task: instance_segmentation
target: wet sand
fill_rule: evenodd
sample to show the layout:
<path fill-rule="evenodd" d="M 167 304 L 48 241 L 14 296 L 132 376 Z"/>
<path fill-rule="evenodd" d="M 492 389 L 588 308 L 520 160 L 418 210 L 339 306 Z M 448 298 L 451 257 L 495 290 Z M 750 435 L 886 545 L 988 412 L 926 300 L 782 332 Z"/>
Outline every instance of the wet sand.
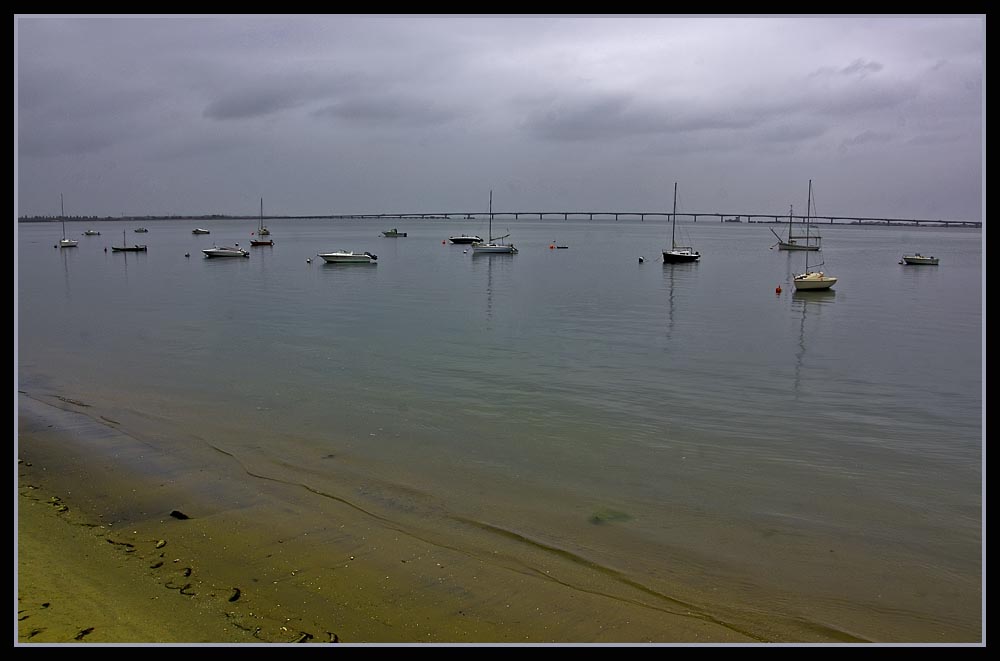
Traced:
<path fill-rule="evenodd" d="M 199 521 L 169 505 L 180 501 L 192 512 L 207 513 L 164 483 L 150 484 L 143 474 L 120 469 L 129 466 L 114 459 L 135 453 L 153 461 L 154 451 L 124 434 L 79 415 L 29 401 L 19 408 L 17 534 L 18 643 L 67 644 L 94 643 L 244 643 L 251 644 L 337 641 L 336 632 L 298 630 L 295 617 L 287 617 L 279 606 L 264 602 L 252 579 L 239 571 L 240 556 L 219 539 L 238 541 L 237 535 L 223 531 L 217 518 Z M 69 399 L 68 407 L 84 403 Z"/>
<path fill-rule="evenodd" d="M 155 643 L 199 644 L 544 643 L 757 643 L 783 639 L 822 642 L 823 636 L 796 637 L 699 612 L 686 602 L 636 586 L 571 558 L 555 564 L 551 549 L 525 550 L 524 540 L 494 535 L 491 548 L 478 548 L 478 539 L 455 545 L 454 538 L 424 536 L 354 504 L 261 476 L 210 445 L 195 453 L 140 437 L 87 403 L 63 395 L 19 394 L 17 532 L 18 644 Z"/>

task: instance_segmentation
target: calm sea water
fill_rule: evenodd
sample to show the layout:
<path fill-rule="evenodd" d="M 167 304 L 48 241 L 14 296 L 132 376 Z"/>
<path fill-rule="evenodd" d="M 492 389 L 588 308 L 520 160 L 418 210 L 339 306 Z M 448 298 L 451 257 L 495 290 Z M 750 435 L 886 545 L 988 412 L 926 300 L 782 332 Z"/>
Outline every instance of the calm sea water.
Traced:
<path fill-rule="evenodd" d="M 872 641 L 979 640 L 982 631 L 983 351 L 982 233 L 968 229 L 822 226 L 824 270 L 840 279 L 831 293 L 794 294 L 789 277 L 804 266 L 805 254 L 773 251 L 772 225 L 701 222 L 678 226 L 704 257 L 696 264 L 664 265 L 659 257 L 670 230 L 664 222 L 494 220 L 520 249 L 519 255 L 474 255 L 468 247 L 443 243 L 450 234 L 487 232 L 485 220 L 271 221 L 274 247 L 253 248 L 250 259 L 205 259 L 201 248 L 249 241 L 257 220 L 155 221 L 140 235 L 129 222 L 68 223 L 67 233 L 81 240 L 77 249 L 54 249 L 62 231 L 57 222 L 17 226 L 17 384 L 23 390 L 65 394 L 146 417 L 150 436 L 180 434 L 209 439 L 268 474 L 298 474 L 331 493 L 355 485 L 351 498 L 387 512 L 403 528 L 447 534 L 443 521 L 474 523 L 486 535 L 500 530 L 646 585 L 676 581 L 703 595 L 725 585 L 725 608 L 755 609 L 764 618 L 797 618 Z M 343 248 L 377 253 L 375 265 L 327 265 L 315 254 Z M 939 267 L 898 265 L 902 254 L 916 251 L 941 257 Z M 148 253 L 112 253 L 126 228 L 126 242 L 148 243 Z M 378 234 L 394 225 L 409 236 L 390 240 Z M 193 227 L 208 225 L 212 235 L 191 235 Z"/>

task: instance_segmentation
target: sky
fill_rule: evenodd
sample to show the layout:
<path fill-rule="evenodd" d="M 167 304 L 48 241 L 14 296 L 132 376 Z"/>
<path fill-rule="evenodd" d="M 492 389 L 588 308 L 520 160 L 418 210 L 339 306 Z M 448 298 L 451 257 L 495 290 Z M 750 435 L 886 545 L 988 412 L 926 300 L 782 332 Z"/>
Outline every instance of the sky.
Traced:
<path fill-rule="evenodd" d="M 484 212 L 493 190 L 493 211 L 671 211 L 676 181 L 680 213 L 775 214 L 804 211 L 811 179 L 817 215 L 979 220 L 984 216 L 985 86 L 985 15 L 742 16 L 400 15 L 21 15 L 15 15 L 15 216 L 59 215 L 62 194 L 67 216 L 247 214 L 284 215 Z"/>

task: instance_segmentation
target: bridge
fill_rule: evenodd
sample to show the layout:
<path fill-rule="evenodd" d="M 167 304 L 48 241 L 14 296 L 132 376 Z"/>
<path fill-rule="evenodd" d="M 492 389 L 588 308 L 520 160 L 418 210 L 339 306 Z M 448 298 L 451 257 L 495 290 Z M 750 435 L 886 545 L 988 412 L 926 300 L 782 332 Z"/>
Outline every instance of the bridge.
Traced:
<path fill-rule="evenodd" d="M 342 219 L 375 220 L 383 221 L 396 219 L 441 220 L 525 219 L 550 220 L 625 220 L 670 219 L 670 212 L 616 211 L 518 211 L 496 212 L 469 211 L 465 212 L 342 214 L 314 215 L 266 215 L 266 220 L 299 219 L 314 219 L 319 220 Z M 889 225 L 982 228 L 982 221 L 942 219 L 889 218 L 881 217 L 852 217 L 823 215 L 809 217 L 811 224 L 850 225 Z M 678 218 L 690 220 L 696 223 L 700 220 L 711 222 L 780 224 L 789 222 L 789 215 L 749 213 L 677 213 Z M 111 217 L 87 216 L 66 217 L 70 221 L 123 220 L 134 221 L 176 220 L 257 219 L 257 216 L 210 214 L 212 215 L 131 216 Z M 60 221 L 60 217 L 36 216 L 19 218 L 19 222 L 37 222 Z M 792 220 L 799 222 L 806 221 L 805 217 L 792 215 Z"/>
<path fill-rule="evenodd" d="M 669 219 L 669 212 L 556 211 L 511 211 L 507 212 L 475 212 L 368 214 L 336 214 L 329 216 L 312 216 L 295 218 L 364 219 L 411 219 L 474 220 L 491 218 L 520 219 L 589 219 L 613 219 L 617 222 L 621 219 L 638 219 L 643 222 L 648 218 Z M 896 225 L 970 227 L 981 228 L 982 221 L 962 220 L 827 216 L 813 216 L 808 219 L 813 224 L 854 225 Z M 710 222 L 755 223 L 789 223 L 789 215 L 732 213 L 727 214 L 713 213 L 676 213 L 677 217 L 698 222 L 699 218 Z M 797 222 L 804 222 L 806 217 L 793 215 L 792 219 Z"/>

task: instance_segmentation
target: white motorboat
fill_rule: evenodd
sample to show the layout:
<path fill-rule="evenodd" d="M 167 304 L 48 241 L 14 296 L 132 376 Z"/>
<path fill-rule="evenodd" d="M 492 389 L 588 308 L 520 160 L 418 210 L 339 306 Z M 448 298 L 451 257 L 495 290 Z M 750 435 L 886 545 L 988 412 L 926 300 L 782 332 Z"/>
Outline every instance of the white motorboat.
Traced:
<path fill-rule="evenodd" d="M 904 255 L 900 264 L 917 265 L 939 265 L 939 258 L 932 256 L 924 256 L 919 253 L 916 253 L 912 255 Z"/>
<path fill-rule="evenodd" d="M 134 229 L 134 232 L 139 233 L 147 233 L 149 229 L 142 227 Z"/>
<path fill-rule="evenodd" d="M 316 255 L 320 257 L 327 263 L 373 263 L 377 260 L 377 256 L 369 252 L 357 252 L 345 250 L 339 250 L 328 253 L 320 253 Z"/>
<path fill-rule="evenodd" d="M 83 235 L 88 236 L 98 236 L 101 234 L 100 231 L 94 230 L 86 230 L 83 234 Z"/>
<path fill-rule="evenodd" d="M 194 234 L 210 234 L 210 230 L 200 228 L 196 228 L 191 232 Z"/>
<path fill-rule="evenodd" d="M 474 235 L 460 235 L 449 237 L 449 241 L 453 244 L 465 244 L 482 243 L 483 239 L 481 237 Z"/>
<path fill-rule="evenodd" d="M 202 251 L 206 257 L 250 257 L 250 252 L 236 246 L 236 247 L 225 246 L 221 247 L 216 246 L 210 249 L 203 249 Z"/>

